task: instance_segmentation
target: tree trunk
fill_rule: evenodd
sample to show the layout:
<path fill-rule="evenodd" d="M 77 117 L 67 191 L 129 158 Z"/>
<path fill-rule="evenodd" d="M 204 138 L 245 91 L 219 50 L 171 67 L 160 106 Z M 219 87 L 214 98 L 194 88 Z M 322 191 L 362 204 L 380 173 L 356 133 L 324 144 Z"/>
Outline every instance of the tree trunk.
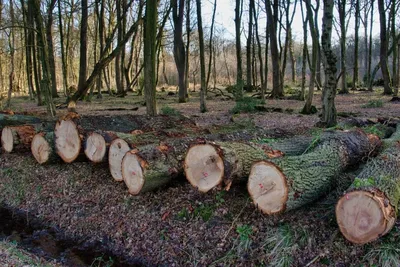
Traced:
<path fill-rule="evenodd" d="M 254 7 L 253 12 L 253 13 L 255 20 L 255 35 L 257 42 L 257 51 L 258 59 L 260 63 L 259 68 L 261 84 L 261 99 L 264 104 L 265 101 L 266 83 L 264 77 L 264 70 L 262 52 L 262 48 L 259 34 L 258 19 L 258 13 L 257 15 L 256 10 Z"/>
<path fill-rule="evenodd" d="M 307 97 L 306 102 L 301 112 L 301 113 L 306 114 L 310 114 L 315 113 L 315 106 L 313 109 L 312 102 L 313 100 L 315 83 L 317 67 L 317 62 L 319 42 L 316 31 L 314 22 L 314 18 L 310 0 L 306 0 L 305 2 L 307 11 L 307 15 L 309 23 L 310 30 L 312 38 L 312 56 L 310 69 L 311 71 L 309 86 L 309 89 Z"/>
<path fill-rule="evenodd" d="M 50 72 L 51 84 L 50 82 L 51 87 L 51 91 L 52 97 L 53 97 L 57 98 L 58 96 L 57 90 L 56 71 L 56 67 L 54 55 L 53 34 L 53 12 L 56 4 L 56 0 L 51 0 L 48 7 L 47 8 L 47 16 L 46 31 L 46 35 L 48 50 L 49 68 Z"/>
<path fill-rule="evenodd" d="M 394 135 L 389 139 L 383 140 L 386 148 L 380 155 L 367 163 L 363 170 L 355 179 L 352 185 L 346 193 L 339 200 L 336 206 L 336 216 L 338 225 L 340 230 L 346 239 L 353 243 L 360 244 L 364 244 L 375 240 L 388 233 L 392 228 L 396 222 L 400 197 L 400 147 L 399 143 L 400 137 L 400 128 L 398 127 Z"/>
<path fill-rule="evenodd" d="M 322 116 L 319 123 L 322 126 L 327 127 L 331 127 L 337 124 L 336 117 L 337 119 L 335 104 L 334 100 L 335 100 L 337 84 L 336 79 L 336 74 L 337 70 L 336 65 L 337 60 L 335 55 L 332 50 L 331 37 L 332 30 L 333 12 L 333 5 L 332 1 L 324 0 L 324 10 L 322 32 L 321 41 L 322 49 L 324 57 L 323 60 L 325 72 L 325 79 L 324 86 L 322 94 Z"/>
<path fill-rule="evenodd" d="M 380 57 L 381 67 L 384 85 L 384 91 L 383 93 L 387 95 L 391 95 L 392 93 L 392 89 L 390 85 L 390 74 L 388 68 L 387 56 L 388 44 L 388 38 L 386 26 L 387 25 L 386 20 L 386 14 L 385 1 L 383 0 L 378 0 L 379 15 L 380 21 Z"/>
<path fill-rule="evenodd" d="M 236 5 L 235 6 L 235 26 L 236 48 L 236 58 L 237 73 L 236 84 L 234 92 L 235 100 L 237 101 L 242 99 L 243 97 L 243 80 L 242 75 L 243 77 L 242 65 L 241 44 L 241 24 L 242 8 L 243 0 L 235 0 Z"/>
<path fill-rule="evenodd" d="M 351 132 L 346 132 L 319 145 L 311 152 L 300 156 L 286 157 L 257 162 L 251 168 L 248 184 L 248 191 L 256 206 L 264 213 L 268 215 L 285 212 L 295 209 L 314 201 L 329 191 L 335 184 L 337 178 L 342 171 L 353 165 L 357 164 L 365 157 L 367 157 L 379 150 L 381 143 L 378 137 L 366 134 L 360 131 L 353 131 Z"/>
<path fill-rule="evenodd" d="M 10 1 L 10 14 L 11 26 L 9 42 L 10 58 L 10 64 L 9 83 L 9 87 L 6 107 L 10 109 L 11 103 L 11 95 L 14 87 L 15 71 L 15 31 L 14 27 L 15 23 L 14 14 L 13 1 Z"/>
<path fill-rule="evenodd" d="M 390 15 L 391 25 L 391 35 L 393 51 L 392 60 L 392 86 L 393 88 L 397 88 L 398 86 L 397 67 L 398 48 L 397 44 L 396 23 L 396 9 L 398 9 L 398 3 L 396 6 L 396 2 L 392 2 L 391 5 Z"/>
<path fill-rule="evenodd" d="M 346 56 L 346 20 L 345 21 L 346 15 L 346 1 L 344 0 L 339 0 L 338 3 L 339 16 L 340 26 L 340 30 L 341 34 L 340 39 L 340 51 L 341 59 L 341 80 L 342 84 L 341 89 L 339 92 L 341 94 L 348 94 L 349 90 L 347 86 L 347 80 L 346 82 L 347 77 Z"/>
<path fill-rule="evenodd" d="M 146 107 L 146 111 L 148 115 L 153 116 L 157 115 L 156 92 L 156 83 L 155 85 L 156 77 L 155 78 L 156 72 L 155 66 L 156 62 L 156 40 L 157 18 L 157 10 L 158 2 L 155 0 L 146 1 L 145 22 L 144 45 L 144 71 L 145 79 L 144 84 Z"/>
<path fill-rule="evenodd" d="M 266 0 L 265 2 L 267 14 L 268 25 L 268 29 L 271 46 L 271 53 L 273 73 L 273 87 L 271 97 L 275 98 L 284 97 L 283 86 L 283 82 L 282 80 L 280 63 L 278 47 L 277 26 L 277 18 L 278 14 L 272 12 L 272 5 L 270 0 Z M 277 9 L 278 1 L 274 0 L 273 6 L 275 11 Z"/>
<path fill-rule="evenodd" d="M 201 0 L 196 0 L 197 19 L 198 29 L 199 38 L 200 58 L 200 63 L 201 79 L 200 100 L 200 112 L 202 113 L 207 112 L 206 101 L 206 79 L 205 62 L 205 58 L 204 39 L 203 34 L 202 17 L 201 4 Z"/>
<path fill-rule="evenodd" d="M 86 0 L 82 0 L 81 3 L 81 9 L 82 15 L 80 29 L 80 51 L 79 68 L 79 72 L 78 91 L 82 91 L 85 86 L 86 79 L 87 73 L 87 40 L 88 18 L 88 1 Z"/>
<path fill-rule="evenodd" d="M 2 128 L 6 126 L 14 126 L 26 124 L 38 124 L 42 122 L 43 122 L 43 120 L 39 118 L 31 116 L 23 115 L 14 115 L 0 114 L 0 128 Z"/>
<path fill-rule="evenodd" d="M 58 3 L 58 12 L 59 24 L 60 44 L 60 48 L 62 65 L 63 85 L 63 89 L 64 95 L 66 95 L 68 86 L 67 64 L 67 62 L 65 52 L 64 36 L 64 32 L 62 20 L 62 16 L 61 1 L 57 1 Z"/>
<path fill-rule="evenodd" d="M 249 13 L 248 32 L 246 48 L 246 88 L 248 92 L 251 92 L 253 83 L 252 82 L 252 61 L 251 57 L 252 49 L 253 27 L 253 11 L 255 8 L 254 0 L 250 0 L 249 3 Z"/>
<path fill-rule="evenodd" d="M 369 91 L 371 91 L 373 90 L 372 85 L 373 87 L 373 79 L 371 78 L 371 74 L 372 56 L 372 41 L 373 39 L 372 35 L 374 19 L 374 9 L 375 3 L 374 5 L 374 0 L 371 0 L 371 8 L 370 25 L 369 40 L 368 59 L 368 67 L 367 74 L 368 80 L 367 78 L 369 89 L 368 87 Z"/>
<path fill-rule="evenodd" d="M 354 59 L 353 80 L 353 90 L 356 90 L 359 83 L 359 73 L 358 75 L 359 69 L 359 62 L 358 64 L 359 56 L 359 31 L 361 14 L 360 13 L 360 0 L 355 0 L 355 19 L 354 44 Z"/>
<path fill-rule="evenodd" d="M 301 91 L 299 99 L 299 100 L 304 101 L 305 99 L 305 90 L 306 80 L 307 66 L 308 46 L 307 41 L 308 37 L 307 28 L 308 18 L 307 13 L 305 14 L 304 15 L 303 4 L 301 1 L 301 7 L 303 26 L 303 44 L 302 63 L 302 72 Z"/>
<path fill-rule="evenodd" d="M 185 89 L 185 48 L 183 40 L 183 25 L 185 5 L 185 0 L 171 0 L 173 18 L 174 28 L 174 57 L 178 73 L 179 100 L 180 104 L 186 102 Z"/>

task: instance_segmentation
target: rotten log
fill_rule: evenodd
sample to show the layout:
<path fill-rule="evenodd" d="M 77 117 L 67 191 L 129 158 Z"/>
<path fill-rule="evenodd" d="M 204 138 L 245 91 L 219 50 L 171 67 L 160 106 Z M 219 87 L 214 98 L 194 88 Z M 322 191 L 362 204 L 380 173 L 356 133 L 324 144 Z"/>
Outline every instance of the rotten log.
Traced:
<path fill-rule="evenodd" d="M 291 156 L 268 160 L 265 160 L 254 163 L 251 169 L 247 185 L 248 191 L 255 205 L 264 213 L 269 215 L 289 211 L 300 207 L 317 199 L 330 191 L 342 172 L 351 166 L 355 165 L 377 153 L 381 146 L 381 142 L 377 136 L 373 135 L 368 135 L 359 129 L 354 131 L 345 131 L 338 135 L 322 143 L 310 152 L 300 156 Z"/>
<path fill-rule="evenodd" d="M 352 185 L 342 197 L 338 201 L 336 207 L 336 217 L 339 228 L 344 237 L 352 243 L 363 244 L 373 241 L 388 233 L 393 227 L 396 221 L 398 213 L 398 206 L 400 199 L 400 125 L 397 130 L 391 138 L 383 140 L 385 149 L 379 156 L 368 162 L 361 172 L 355 179 Z"/>
<path fill-rule="evenodd" d="M 43 122 L 43 120 L 39 118 L 33 116 L 21 115 L 16 115 L 0 114 L 0 128 L 2 128 L 6 126 L 15 126 L 29 124 L 39 124 Z"/>
<path fill-rule="evenodd" d="M 29 150 L 33 138 L 36 132 L 35 126 L 30 125 L 22 125 L 18 126 L 7 126 L 3 128 L 1 136 L 1 145 L 4 152 L 9 153 L 15 150 L 21 152 Z"/>

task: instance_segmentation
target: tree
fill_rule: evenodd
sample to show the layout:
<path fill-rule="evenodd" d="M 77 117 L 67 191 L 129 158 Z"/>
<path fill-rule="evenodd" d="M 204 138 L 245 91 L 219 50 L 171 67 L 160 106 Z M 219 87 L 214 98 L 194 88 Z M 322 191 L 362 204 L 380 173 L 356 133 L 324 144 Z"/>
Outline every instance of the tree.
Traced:
<path fill-rule="evenodd" d="M 235 26 L 236 44 L 236 48 L 237 70 L 237 76 L 235 89 L 234 93 L 236 101 L 241 100 L 243 97 L 243 89 L 242 66 L 241 45 L 241 27 L 242 5 L 242 0 L 236 0 L 235 3 L 236 3 L 235 10 Z"/>
<path fill-rule="evenodd" d="M 147 0 L 146 3 L 145 19 L 144 42 L 144 76 L 145 74 L 144 87 L 145 94 L 146 110 L 148 115 L 153 116 L 157 115 L 156 92 L 156 43 L 157 21 L 157 12 L 158 0 Z"/>
<path fill-rule="evenodd" d="M 322 97 L 322 115 L 319 123 L 320 126 L 329 127 L 336 125 L 336 115 L 335 100 L 337 84 L 336 77 L 337 68 L 336 67 L 337 60 L 335 55 L 332 50 L 331 37 L 332 30 L 333 10 L 333 5 L 334 5 L 332 0 L 324 0 L 324 10 L 322 22 L 322 30 L 321 43 L 323 54 L 323 61 L 325 72 L 325 79 Z"/>
<path fill-rule="evenodd" d="M 82 16 L 81 20 L 80 37 L 80 50 L 79 69 L 79 73 L 78 90 L 82 90 L 86 81 L 87 73 L 87 40 L 88 18 L 88 1 L 86 0 L 82 0 L 81 3 L 81 8 Z"/>
<path fill-rule="evenodd" d="M 353 90 L 356 90 L 357 87 L 359 82 L 359 73 L 358 75 L 359 70 L 358 59 L 359 59 L 358 55 L 359 51 L 359 31 L 361 15 L 360 14 L 360 0 L 355 0 L 355 20 L 354 43 L 354 60 L 353 79 Z"/>
<path fill-rule="evenodd" d="M 53 34 L 53 13 L 57 0 L 50 0 L 47 7 L 47 15 L 46 32 L 46 36 L 48 49 L 49 57 L 49 65 L 51 77 L 51 89 L 52 97 L 58 97 L 57 89 L 56 72 L 56 67 L 54 55 Z"/>
<path fill-rule="evenodd" d="M 271 97 L 276 98 L 283 97 L 284 93 L 283 88 L 283 82 L 281 74 L 281 70 L 280 63 L 278 47 L 277 26 L 278 22 L 278 12 L 279 2 L 278 0 L 274 0 L 273 6 L 274 12 L 272 10 L 272 5 L 271 0 L 266 0 L 265 5 L 267 12 L 268 30 L 271 46 L 271 53 L 273 72 L 273 87 Z"/>
<path fill-rule="evenodd" d="M 249 0 L 250 3 L 249 8 L 249 13 L 248 32 L 246 50 L 246 74 L 247 90 L 251 92 L 252 86 L 252 60 L 251 56 L 252 48 L 253 26 L 253 11 L 255 8 L 254 0 Z"/>
<path fill-rule="evenodd" d="M 309 86 L 309 90 L 305 105 L 304 106 L 301 112 L 301 113 L 306 114 L 310 114 L 315 113 L 315 107 L 312 106 L 313 97 L 314 93 L 315 81 L 316 77 L 317 63 L 318 52 L 319 42 L 314 22 L 314 18 L 312 10 L 312 8 L 310 0 L 305 0 L 305 3 L 306 7 L 309 26 L 312 38 L 312 53 L 311 64 L 310 68 L 311 72 Z"/>
<path fill-rule="evenodd" d="M 183 28 L 184 12 L 184 8 L 185 0 L 171 0 L 172 8 L 172 14 L 174 26 L 174 57 L 178 73 L 179 100 L 180 104 L 186 102 L 186 98 L 185 69 L 186 69 L 185 64 L 185 46 L 183 40 Z"/>
<path fill-rule="evenodd" d="M 200 57 L 201 79 L 200 100 L 200 112 L 204 113 L 205 112 L 207 111 L 206 102 L 205 103 L 206 79 L 205 62 L 204 41 L 203 33 L 202 18 L 201 4 L 201 0 L 196 0 L 197 14 L 197 20 L 199 37 Z"/>
<path fill-rule="evenodd" d="M 346 53 L 346 45 L 347 47 L 346 38 L 346 31 L 347 33 L 346 26 L 346 0 L 338 0 L 338 4 L 340 31 L 340 44 L 341 58 L 340 56 L 341 62 L 341 82 L 342 80 L 341 90 L 338 92 L 341 94 L 348 94 L 349 90 L 347 86 L 347 80 Z"/>
<path fill-rule="evenodd" d="M 386 25 L 387 25 L 386 20 L 386 12 L 385 1 L 383 0 L 378 0 L 378 4 L 380 23 L 380 62 L 384 85 L 384 94 L 388 95 L 392 94 L 392 90 L 390 84 L 390 75 L 388 67 L 387 57 L 388 43 L 388 39 Z"/>
<path fill-rule="evenodd" d="M 10 19 L 11 23 L 10 28 L 10 38 L 9 42 L 10 58 L 10 64 L 9 83 L 9 87 L 7 101 L 7 108 L 10 108 L 11 104 L 11 95 L 14 87 L 15 71 L 15 33 L 14 31 L 15 23 L 14 8 L 13 1 L 10 1 Z"/>

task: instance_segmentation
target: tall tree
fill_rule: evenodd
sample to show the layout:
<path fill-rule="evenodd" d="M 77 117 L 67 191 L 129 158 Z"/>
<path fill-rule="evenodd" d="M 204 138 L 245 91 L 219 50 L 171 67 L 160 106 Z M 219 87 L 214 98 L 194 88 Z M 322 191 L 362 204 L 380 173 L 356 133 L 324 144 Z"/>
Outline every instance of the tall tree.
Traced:
<path fill-rule="evenodd" d="M 10 54 L 10 63 L 9 82 L 9 86 L 7 102 L 7 108 L 10 108 L 11 104 L 11 95 L 14 89 L 15 69 L 15 21 L 14 6 L 13 1 L 10 1 L 9 11 L 10 15 L 10 23 L 11 21 L 10 28 L 9 48 Z"/>
<path fill-rule="evenodd" d="M 254 0 L 249 0 L 250 5 L 249 6 L 249 14 L 248 31 L 246 49 L 246 74 L 247 90 L 251 92 L 252 86 L 252 59 L 251 55 L 252 51 L 252 47 L 253 27 L 253 11 L 255 8 Z"/>
<path fill-rule="evenodd" d="M 303 3 L 303 1 L 301 1 L 301 13 L 302 17 L 303 33 L 303 41 L 302 62 L 302 68 L 301 91 L 300 95 L 299 100 L 304 101 L 305 99 L 305 91 L 306 77 L 307 67 L 308 47 L 308 43 L 307 45 L 308 39 L 308 26 L 307 28 L 308 22 L 308 17 L 306 12 L 304 12 Z"/>
<path fill-rule="evenodd" d="M 56 72 L 56 67 L 54 54 L 53 35 L 53 14 L 54 10 L 57 0 L 50 0 L 47 7 L 47 13 L 46 32 L 46 36 L 48 49 L 49 61 L 49 65 L 51 77 L 51 88 L 52 96 L 53 98 L 58 97 L 57 89 Z"/>
<path fill-rule="evenodd" d="M 316 79 L 317 63 L 318 52 L 319 42 L 314 22 L 314 18 L 312 8 L 311 1 L 309 0 L 305 0 L 305 4 L 306 8 L 310 31 L 312 39 L 312 53 L 310 70 L 311 70 L 308 95 L 304 106 L 301 112 L 301 113 L 306 114 L 310 114 L 315 112 L 315 107 L 313 108 L 312 104 L 314 92 L 315 83 Z"/>
<path fill-rule="evenodd" d="M 266 0 L 265 3 L 266 11 L 267 13 L 268 29 L 270 41 L 273 73 L 273 87 L 271 95 L 274 98 L 278 98 L 284 96 L 283 85 L 283 79 L 282 81 L 280 62 L 279 56 L 278 43 L 277 30 L 278 18 L 279 0 L 274 0 L 273 4 L 272 6 L 271 0 Z"/>
<path fill-rule="evenodd" d="M 242 6 L 242 0 L 235 0 L 235 28 L 236 44 L 236 48 L 237 70 L 237 76 L 235 90 L 234 89 L 235 100 L 241 100 L 243 97 L 243 79 L 242 74 L 243 76 L 242 65 L 241 44 L 241 28 Z"/>
<path fill-rule="evenodd" d="M 78 90 L 82 90 L 86 81 L 87 71 L 87 40 L 88 18 L 88 1 L 86 0 L 81 0 L 81 9 L 82 15 L 81 19 L 80 36 L 80 52 L 79 69 L 79 73 Z"/>
<path fill-rule="evenodd" d="M 388 67 L 387 57 L 388 43 L 387 27 L 386 18 L 386 10 L 385 1 L 383 0 L 378 0 L 378 4 L 380 23 L 380 62 L 384 85 L 384 94 L 388 95 L 392 94 L 392 89 L 390 85 L 390 75 Z"/>
<path fill-rule="evenodd" d="M 326 127 L 331 127 L 336 125 L 336 120 L 337 116 L 336 113 L 335 100 L 337 84 L 336 77 L 337 68 L 336 67 L 337 60 L 335 55 L 332 50 L 332 45 L 331 41 L 332 31 L 333 9 L 334 1 L 330 0 L 324 0 L 324 11 L 322 21 L 322 30 L 321 43 L 323 54 L 323 61 L 325 73 L 325 80 L 322 95 L 322 114 L 319 125 Z"/>
<path fill-rule="evenodd" d="M 206 93 L 206 81 L 205 60 L 204 41 L 203 30 L 202 21 L 201 0 L 196 0 L 197 14 L 197 21 L 199 38 L 200 56 L 201 79 L 200 100 L 200 112 L 204 113 L 205 112 L 207 111 L 205 95 Z"/>
<path fill-rule="evenodd" d="M 174 57 L 178 73 L 179 100 L 180 104 L 186 102 L 185 87 L 185 46 L 183 40 L 183 30 L 184 10 L 185 0 L 171 0 L 172 8 L 172 14 L 174 26 Z"/>
<path fill-rule="evenodd" d="M 357 87 L 359 82 L 359 65 L 358 60 L 359 62 L 359 55 L 358 57 L 359 51 L 359 30 L 361 17 L 360 10 L 360 0 L 355 0 L 355 19 L 354 46 L 354 58 L 353 79 L 353 90 L 356 90 Z"/>
<path fill-rule="evenodd" d="M 340 30 L 340 48 L 341 54 L 340 52 L 341 58 L 340 56 L 341 62 L 341 88 L 339 92 L 341 94 L 348 94 L 349 90 L 347 86 L 347 76 L 346 55 L 346 49 L 347 45 L 346 40 L 346 7 L 346 0 L 338 0 L 338 6 Z"/>
<path fill-rule="evenodd" d="M 63 85 L 63 90 L 64 94 L 66 94 L 68 86 L 67 64 L 67 62 L 65 54 L 64 33 L 64 29 L 62 19 L 62 14 L 63 14 L 61 5 L 61 1 L 57 1 L 58 3 L 58 17 L 59 21 L 58 21 L 60 40 L 60 48 L 62 65 Z"/>
<path fill-rule="evenodd" d="M 146 0 L 145 20 L 144 41 L 144 76 L 145 74 L 144 86 L 146 106 L 146 110 L 148 115 L 153 116 L 157 115 L 156 92 L 156 44 L 157 22 L 157 12 L 158 0 Z"/>
<path fill-rule="evenodd" d="M 393 51 L 392 54 L 393 54 L 392 59 L 392 71 L 393 75 L 392 82 L 392 86 L 397 89 L 398 85 L 397 68 L 397 56 L 398 52 L 397 41 L 396 27 L 397 29 L 396 22 L 396 17 L 398 9 L 398 4 L 396 4 L 396 1 L 391 1 L 390 13 L 391 29 L 391 35 Z"/>
<path fill-rule="evenodd" d="M 213 9 L 213 13 L 211 23 L 210 33 L 209 44 L 209 56 L 208 67 L 206 83 L 206 88 L 208 88 L 210 77 L 212 66 L 211 68 L 212 59 L 214 58 L 213 47 L 213 37 L 214 31 L 215 19 L 217 4 L 217 0 L 214 0 Z M 215 72 L 215 67 L 214 70 Z"/>

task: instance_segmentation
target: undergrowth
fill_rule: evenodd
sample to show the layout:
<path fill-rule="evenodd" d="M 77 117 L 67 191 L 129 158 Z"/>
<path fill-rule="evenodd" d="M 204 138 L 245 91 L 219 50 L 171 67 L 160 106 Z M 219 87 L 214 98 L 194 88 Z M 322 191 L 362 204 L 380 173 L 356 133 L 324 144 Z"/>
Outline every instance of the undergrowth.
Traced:
<path fill-rule="evenodd" d="M 174 108 L 167 106 L 165 106 L 161 108 L 161 114 L 166 115 L 174 116 L 178 116 L 182 115 L 180 111 L 179 111 Z"/>
<path fill-rule="evenodd" d="M 382 100 L 380 99 L 378 100 L 371 100 L 367 103 L 361 106 L 363 108 L 378 108 L 383 107 L 384 104 Z"/>
<path fill-rule="evenodd" d="M 231 111 L 231 113 L 235 114 L 242 113 L 252 113 L 257 111 L 257 106 L 262 105 L 262 101 L 261 100 L 250 97 L 242 97 L 244 98 L 238 101 L 237 101 L 234 107 Z"/>

